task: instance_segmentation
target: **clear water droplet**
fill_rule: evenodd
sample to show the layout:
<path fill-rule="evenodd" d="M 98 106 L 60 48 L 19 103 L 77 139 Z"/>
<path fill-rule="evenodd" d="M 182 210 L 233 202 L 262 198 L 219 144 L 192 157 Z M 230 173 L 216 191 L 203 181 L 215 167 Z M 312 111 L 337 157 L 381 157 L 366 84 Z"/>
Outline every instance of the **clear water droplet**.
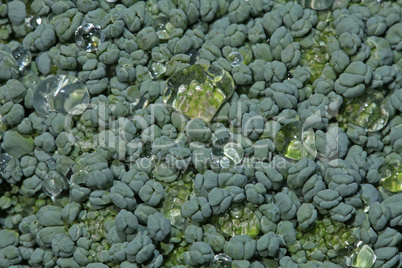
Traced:
<path fill-rule="evenodd" d="M 353 250 L 353 251 L 352 255 L 346 257 L 345 260 L 345 264 L 348 266 L 360 268 L 372 268 L 377 258 L 374 251 L 373 250 L 369 245 L 363 243 L 365 242 L 361 241 L 360 241 L 356 243 L 356 247 Z"/>
<path fill-rule="evenodd" d="M 382 185 L 385 189 L 391 192 L 401 192 L 402 190 L 402 166 L 399 160 L 395 160 L 383 166 L 380 171 L 381 175 L 381 179 Z"/>
<path fill-rule="evenodd" d="M 191 56 L 190 57 L 190 61 L 188 62 L 192 65 L 196 63 L 195 62 L 198 60 L 199 56 L 199 52 L 198 50 L 193 48 L 194 49 L 192 49 L 187 52 L 187 55 Z"/>
<path fill-rule="evenodd" d="M 7 164 L 11 159 L 11 156 L 9 154 L 5 153 L 1 153 L 0 156 L 0 172 L 1 174 L 4 170 Z"/>
<path fill-rule="evenodd" d="M 36 111 L 42 115 L 46 115 L 52 112 L 68 113 L 73 108 L 77 105 L 84 103 L 89 103 L 90 96 L 87 88 L 84 83 L 73 76 L 63 75 L 46 78 L 36 89 L 33 96 L 33 105 Z"/>
<path fill-rule="evenodd" d="M 243 148 L 239 142 L 234 139 L 225 137 L 216 141 L 212 145 L 212 161 L 217 164 L 224 168 L 231 166 L 237 165 L 242 161 L 244 156 L 244 152 Z"/>
<path fill-rule="evenodd" d="M 231 52 L 228 56 L 228 60 L 232 67 L 238 66 L 243 62 L 243 58 L 242 54 L 236 51 Z"/>
<path fill-rule="evenodd" d="M 284 156 L 290 159 L 295 160 L 299 160 L 305 158 L 313 159 L 316 157 L 317 153 L 315 142 L 315 134 L 313 129 L 307 126 L 303 126 L 301 122 L 297 121 L 296 122 L 292 122 L 281 127 L 281 129 L 277 133 L 274 139 L 275 146 L 277 151 Z"/>
<path fill-rule="evenodd" d="M 211 263 L 211 266 L 209 267 L 222 268 L 228 268 L 232 267 L 232 258 L 225 254 L 219 254 L 215 255 Z"/>
<path fill-rule="evenodd" d="M 167 81 L 166 87 L 163 93 L 163 101 L 166 105 L 170 105 L 176 110 L 184 114 L 192 119 L 199 118 L 207 122 L 211 120 L 220 107 L 234 92 L 234 82 L 230 74 L 220 67 L 212 65 L 197 64 L 182 69 L 174 73 Z"/>
<path fill-rule="evenodd" d="M 71 186 L 85 184 L 86 182 L 86 178 L 89 172 L 89 166 L 78 164 L 79 165 L 74 165 L 71 170 L 71 176 L 69 177 L 69 181 L 68 181 Z"/>
<path fill-rule="evenodd" d="M 149 105 L 149 101 L 144 96 L 140 95 L 137 96 L 131 104 L 130 102 L 130 111 L 133 112 L 140 109 L 144 109 Z"/>
<path fill-rule="evenodd" d="M 160 40 L 165 40 L 169 39 L 170 35 L 170 33 L 174 28 L 174 26 L 170 23 L 168 18 L 164 16 L 160 16 L 152 20 L 152 26 L 155 30 L 158 35 Z"/>
<path fill-rule="evenodd" d="M 345 97 L 344 106 L 344 114 L 347 119 L 356 124 L 364 128 L 369 132 L 375 132 L 380 130 L 385 127 L 388 121 L 389 117 L 389 111 L 387 106 L 386 101 L 381 93 L 377 91 L 372 89 L 366 90 L 362 96 L 355 97 L 349 99 Z"/>
<path fill-rule="evenodd" d="M 49 158 L 46 162 L 47 165 L 50 170 L 55 170 L 57 168 L 56 159 L 52 157 L 53 158 Z"/>
<path fill-rule="evenodd" d="M 166 72 L 166 67 L 165 63 L 161 62 L 157 62 L 151 61 L 149 65 L 149 70 L 153 78 L 155 78 L 159 77 Z"/>
<path fill-rule="evenodd" d="M 56 176 L 46 175 L 42 182 L 42 188 L 44 193 L 52 198 L 52 200 L 60 194 L 66 187 L 66 183 L 64 178 L 60 176 Z"/>
<path fill-rule="evenodd" d="M 330 8 L 333 4 L 335 0 L 298 0 L 298 3 L 304 7 L 305 8 L 309 8 L 315 10 L 324 10 Z"/>
<path fill-rule="evenodd" d="M 106 0 L 107 2 L 112 3 L 116 2 L 118 0 Z"/>
<path fill-rule="evenodd" d="M 42 18 L 36 15 L 32 16 L 25 18 L 25 23 L 27 27 L 31 29 L 35 29 L 43 22 Z"/>
<path fill-rule="evenodd" d="M 23 47 L 18 47 L 12 51 L 12 55 L 14 58 L 18 66 L 18 67 L 23 68 L 27 66 L 31 63 L 32 57 L 31 51 Z"/>
<path fill-rule="evenodd" d="M 91 52 L 96 51 L 99 47 L 104 41 L 105 40 L 105 36 L 100 26 L 99 25 L 95 25 L 91 23 L 87 23 L 78 27 L 75 33 L 75 38 L 76 42 L 80 47 L 84 48 L 87 52 Z"/>

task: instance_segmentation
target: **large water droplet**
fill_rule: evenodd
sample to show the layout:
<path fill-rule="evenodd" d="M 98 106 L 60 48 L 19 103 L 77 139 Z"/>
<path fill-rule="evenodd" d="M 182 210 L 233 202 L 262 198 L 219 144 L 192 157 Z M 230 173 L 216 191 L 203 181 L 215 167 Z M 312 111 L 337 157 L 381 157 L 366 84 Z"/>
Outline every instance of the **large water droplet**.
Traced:
<path fill-rule="evenodd" d="M 284 156 L 290 159 L 295 160 L 299 160 L 303 158 L 315 159 L 317 152 L 315 142 L 315 135 L 314 131 L 311 127 L 303 126 L 301 122 L 297 121 L 285 125 L 279 130 L 274 139 L 275 146 L 277 151 Z"/>
<path fill-rule="evenodd" d="M 97 50 L 101 44 L 105 41 L 105 36 L 99 25 L 95 25 L 91 23 L 87 23 L 78 27 L 75 33 L 75 39 L 77 44 L 88 52 L 92 52 Z"/>
<path fill-rule="evenodd" d="M 166 72 L 166 64 L 162 62 L 157 62 L 151 61 L 149 65 L 149 70 L 153 78 L 157 78 L 159 77 Z"/>
<path fill-rule="evenodd" d="M 349 99 L 345 98 L 344 107 L 344 114 L 347 119 L 356 124 L 364 128 L 370 132 L 375 132 L 381 130 L 387 124 L 389 117 L 389 113 L 386 101 L 381 93 L 373 89 L 369 89 L 361 96 Z"/>
<path fill-rule="evenodd" d="M 228 56 L 228 60 L 232 67 L 239 66 L 243 61 L 243 57 L 241 53 L 236 51 L 232 51 Z"/>
<path fill-rule="evenodd" d="M 211 263 L 211 266 L 209 267 L 222 268 L 228 268 L 232 267 L 232 258 L 225 254 L 219 254 L 215 255 Z"/>
<path fill-rule="evenodd" d="M 211 120 L 220 107 L 234 92 L 234 82 L 230 74 L 220 67 L 212 65 L 197 64 L 182 69 L 173 74 L 167 81 L 166 87 L 163 93 L 163 101 L 166 105 L 170 105 L 175 109 L 192 119 L 199 118 L 207 122 Z"/>
<path fill-rule="evenodd" d="M 31 51 L 23 47 L 18 47 L 12 51 L 12 55 L 14 58 L 18 66 L 18 67 L 23 68 L 27 66 L 31 63 L 32 57 Z"/>
<path fill-rule="evenodd" d="M 43 81 L 36 89 L 33 96 L 33 105 L 36 111 L 42 115 L 46 115 L 53 112 L 67 113 L 78 104 L 89 103 L 90 96 L 87 88 L 83 82 L 72 76 L 62 75 L 51 77 Z"/>
<path fill-rule="evenodd" d="M 352 251 L 354 251 L 352 255 L 347 257 L 346 258 L 346 265 L 353 267 L 364 268 L 371 268 L 374 264 L 377 258 L 374 251 L 373 250 L 369 245 L 363 243 L 363 241 L 359 241 L 358 243 L 357 241 L 356 248 Z"/>
<path fill-rule="evenodd" d="M 239 142 L 234 139 L 230 138 L 223 138 L 216 141 L 212 144 L 212 150 L 211 154 L 213 163 L 219 164 L 223 168 L 236 165 L 242 161 L 244 156 L 244 152 L 243 148 Z"/>
<path fill-rule="evenodd" d="M 382 186 L 387 190 L 391 192 L 401 192 L 402 190 L 402 166 L 399 160 L 395 160 L 383 166 L 380 171 L 381 173 L 381 178 Z"/>
<path fill-rule="evenodd" d="M 333 4 L 335 0 L 298 0 L 298 3 L 304 7 L 305 8 L 309 8 L 315 10 L 324 10 L 330 8 Z"/>

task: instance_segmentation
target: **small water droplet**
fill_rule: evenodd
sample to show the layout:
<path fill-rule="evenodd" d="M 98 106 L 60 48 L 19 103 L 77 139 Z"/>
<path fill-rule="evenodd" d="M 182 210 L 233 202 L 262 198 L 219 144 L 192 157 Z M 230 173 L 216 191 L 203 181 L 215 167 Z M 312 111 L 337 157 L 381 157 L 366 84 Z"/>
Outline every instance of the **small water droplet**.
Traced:
<path fill-rule="evenodd" d="M 53 158 L 49 158 L 46 162 L 47 165 L 50 170 L 55 170 L 57 168 L 56 159 L 52 157 Z"/>
<path fill-rule="evenodd" d="M 33 16 L 32 16 L 25 18 L 25 23 L 27 27 L 31 29 L 35 29 L 41 24 L 42 24 L 43 21 L 41 17 L 35 15 Z"/>
<path fill-rule="evenodd" d="M 44 193 L 52 198 L 54 202 L 54 198 L 58 196 L 65 188 L 65 186 L 66 182 L 65 182 L 63 177 L 59 176 L 56 176 L 46 175 L 42 182 L 42 188 Z"/>
<path fill-rule="evenodd" d="M 97 50 L 101 44 L 105 41 L 105 36 L 100 26 L 99 25 L 95 25 L 91 23 L 87 23 L 78 27 L 75 33 L 75 39 L 77 44 L 88 52 L 92 52 Z"/>
<path fill-rule="evenodd" d="M 161 40 L 165 40 L 169 39 L 170 35 L 169 34 L 171 29 L 169 28 L 173 28 L 173 25 L 171 25 L 168 18 L 164 16 L 159 16 L 152 21 L 152 26 L 155 30 Z"/>
<path fill-rule="evenodd" d="M 232 67 L 238 66 L 243 62 L 243 58 L 242 54 L 236 51 L 232 52 L 228 55 L 228 60 Z"/>
<path fill-rule="evenodd" d="M 344 109 L 345 117 L 352 122 L 364 128 L 369 132 L 375 132 L 380 130 L 384 128 L 388 121 L 389 117 L 389 111 L 387 106 L 386 101 L 381 93 L 377 91 L 372 89 L 367 89 L 362 96 L 351 98 L 345 98 L 344 105 Z"/>
<path fill-rule="evenodd" d="M 211 267 L 220 268 L 228 268 L 232 267 L 232 258 L 225 254 L 218 254 L 214 256 L 214 258 L 211 263 Z"/>
<path fill-rule="evenodd" d="M 46 115 L 52 112 L 68 113 L 73 108 L 77 105 L 84 103 L 89 103 L 90 96 L 87 88 L 84 83 L 73 76 L 59 75 L 44 80 L 36 89 L 33 96 L 33 105 L 36 111 L 42 115 Z"/>
<path fill-rule="evenodd" d="M 18 67 L 23 68 L 27 66 L 31 63 L 32 57 L 31 51 L 23 47 L 18 47 L 12 51 L 12 55 L 16 61 Z"/>
<path fill-rule="evenodd" d="M 230 166 L 234 166 L 238 164 L 242 161 L 244 156 L 244 152 L 243 148 L 239 142 L 234 139 L 225 137 L 216 141 L 212 144 L 212 161 L 217 164 L 224 168 Z"/>
<path fill-rule="evenodd" d="M 153 78 L 156 78 L 160 76 L 166 72 L 166 67 L 165 63 L 161 62 L 157 62 L 151 61 L 149 65 L 149 70 Z"/>
<path fill-rule="evenodd" d="M 87 170 L 83 169 L 76 172 L 72 172 L 72 175 L 70 176 L 69 183 L 71 185 L 76 185 L 85 184 L 86 182 L 86 177 L 88 174 Z"/>
<path fill-rule="evenodd" d="M 198 60 L 199 56 L 199 52 L 198 50 L 193 48 L 194 49 L 189 50 L 187 53 L 188 56 L 189 54 L 190 58 L 190 62 L 188 62 L 192 65 L 196 63 L 195 62 Z"/>
<path fill-rule="evenodd" d="M 381 178 L 382 185 L 385 189 L 391 192 L 401 192 L 402 190 L 402 166 L 399 160 L 395 160 L 383 166 L 380 171 L 382 180 Z"/>
<path fill-rule="evenodd" d="M 302 126 L 302 123 L 298 121 L 283 125 L 279 131 L 278 131 L 274 139 L 275 146 L 277 151 L 284 156 L 290 159 L 295 160 L 299 160 L 303 158 L 307 158 L 314 159 L 317 153 L 315 142 L 315 134 L 313 129 L 308 127 Z"/>

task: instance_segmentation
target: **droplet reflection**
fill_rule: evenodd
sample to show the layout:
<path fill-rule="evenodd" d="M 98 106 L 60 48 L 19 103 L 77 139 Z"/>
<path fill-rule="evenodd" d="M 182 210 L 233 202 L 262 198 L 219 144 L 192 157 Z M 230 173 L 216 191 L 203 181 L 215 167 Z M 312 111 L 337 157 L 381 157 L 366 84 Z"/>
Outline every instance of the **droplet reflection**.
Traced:
<path fill-rule="evenodd" d="M 100 25 L 95 25 L 91 23 L 87 23 L 78 27 L 75 33 L 75 39 L 77 44 L 88 52 L 92 52 L 97 50 L 101 44 L 105 41 L 105 36 L 101 29 Z"/>
<path fill-rule="evenodd" d="M 35 110 L 42 115 L 46 115 L 53 112 L 67 113 L 78 104 L 89 103 L 89 98 L 90 98 L 88 90 L 84 83 L 73 76 L 61 75 L 45 79 L 36 89 L 33 96 L 33 105 Z"/>

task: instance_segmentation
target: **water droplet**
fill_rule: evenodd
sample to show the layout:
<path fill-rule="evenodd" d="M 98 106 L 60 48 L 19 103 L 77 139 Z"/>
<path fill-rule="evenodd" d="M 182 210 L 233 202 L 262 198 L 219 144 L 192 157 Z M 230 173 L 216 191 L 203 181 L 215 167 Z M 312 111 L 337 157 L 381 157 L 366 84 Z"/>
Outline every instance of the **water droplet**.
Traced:
<path fill-rule="evenodd" d="M 234 82 L 230 74 L 220 67 L 212 65 L 197 64 L 182 69 L 173 74 L 167 81 L 166 87 L 163 93 L 163 101 L 166 105 L 170 105 L 175 109 L 192 119 L 199 118 L 207 122 L 211 120 L 220 107 L 234 92 Z"/>
<path fill-rule="evenodd" d="M 107 2 L 112 3 L 116 2 L 118 0 L 106 0 Z"/>
<path fill-rule="evenodd" d="M 170 23 L 168 18 L 164 16 L 160 16 L 152 20 L 152 26 L 155 30 L 158 35 L 160 40 L 165 40 L 169 39 L 170 35 L 170 33 L 174 28 L 174 26 Z"/>
<path fill-rule="evenodd" d="M 386 189 L 391 192 L 401 192 L 402 190 L 402 166 L 399 160 L 395 160 L 395 161 L 389 163 L 385 165 L 381 168 L 381 178 L 382 186 Z"/>
<path fill-rule="evenodd" d="M 301 122 L 297 121 L 285 125 L 279 130 L 274 139 L 275 146 L 277 151 L 284 156 L 290 159 L 295 160 L 299 160 L 303 158 L 315 159 L 317 152 L 315 142 L 315 134 L 313 129 L 307 126 L 303 126 Z"/>
<path fill-rule="evenodd" d="M 48 174 L 43 180 L 42 183 L 42 188 L 44 193 L 52 198 L 54 202 L 54 198 L 58 196 L 65 188 L 66 190 L 66 183 L 65 179 L 61 176 L 53 176 Z"/>
<path fill-rule="evenodd" d="M 5 153 L 1 153 L 0 156 L 0 172 L 1 174 L 4 170 L 8 162 L 10 161 L 11 157 L 9 154 Z"/>
<path fill-rule="evenodd" d="M 191 56 L 190 57 L 190 61 L 188 62 L 192 65 L 196 63 L 195 62 L 198 60 L 199 56 L 199 52 L 198 50 L 193 48 L 192 50 L 191 48 L 191 50 L 187 52 L 187 55 Z"/>
<path fill-rule="evenodd" d="M 160 76 L 166 72 L 166 65 L 162 62 L 157 62 L 151 61 L 149 65 L 149 70 L 153 78 L 156 78 Z"/>
<path fill-rule="evenodd" d="M 35 29 L 41 24 L 42 24 L 43 21 L 41 17 L 34 15 L 36 16 L 32 16 L 25 18 L 25 23 L 27 27 L 31 29 Z"/>
<path fill-rule="evenodd" d="M 136 110 L 140 109 L 144 109 L 148 106 L 149 102 L 148 99 L 147 99 L 138 91 L 139 92 L 135 92 L 132 94 L 131 95 L 133 101 L 130 104 L 130 111 L 133 112 Z"/>
<path fill-rule="evenodd" d="M 389 117 L 389 113 L 386 101 L 381 93 L 377 91 L 372 89 L 368 89 L 362 96 L 355 97 L 349 99 L 345 98 L 344 107 L 344 114 L 347 119 L 356 124 L 364 128 L 370 132 L 375 132 L 381 130 L 387 124 Z"/>
<path fill-rule="evenodd" d="M 298 0 L 298 3 L 304 7 L 305 8 L 309 8 L 315 10 L 324 10 L 330 8 L 333 4 L 335 0 Z"/>
<path fill-rule="evenodd" d="M 57 168 L 56 159 L 52 157 L 53 158 L 49 158 L 46 162 L 47 165 L 50 170 L 55 170 Z"/>
<path fill-rule="evenodd" d="M 17 65 L 21 68 L 23 68 L 27 66 L 31 63 L 32 57 L 31 51 L 23 47 L 18 47 L 12 51 L 12 55 L 16 61 Z"/>
<path fill-rule="evenodd" d="M 232 52 L 228 55 L 228 60 L 232 67 L 238 66 L 243 62 L 243 58 L 242 54 L 236 51 Z"/>
<path fill-rule="evenodd" d="M 363 243 L 363 241 L 360 241 L 356 243 L 356 247 L 357 248 L 353 249 L 353 254 L 345 258 L 345 264 L 348 266 L 356 267 L 361 268 L 371 268 L 374 264 L 377 258 L 374 251 L 373 250 L 369 245 Z"/>
<path fill-rule="evenodd" d="M 212 144 L 212 161 L 217 164 L 224 168 L 226 167 L 233 166 L 238 164 L 242 161 L 244 156 L 244 152 L 243 148 L 239 142 L 234 139 L 225 137 L 216 141 Z"/>
<path fill-rule="evenodd" d="M 85 184 L 86 182 L 86 176 L 88 175 L 88 171 L 86 169 L 82 169 L 77 172 L 72 171 L 71 174 L 69 182 L 70 185 L 76 185 Z"/>
<path fill-rule="evenodd" d="M 101 44 L 105 40 L 105 36 L 99 25 L 95 25 L 91 23 L 87 23 L 78 27 L 75 33 L 75 39 L 77 44 L 88 52 L 92 52 L 97 50 Z"/>
<path fill-rule="evenodd" d="M 214 258 L 211 263 L 211 267 L 220 268 L 228 268 L 232 267 L 232 258 L 225 254 L 218 254 L 214 256 Z"/>
<path fill-rule="evenodd" d="M 87 88 L 84 83 L 73 76 L 63 75 L 46 78 L 36 89 L 33 96 L 33 105 L 36 111 L 42 115 L 46 115 L 52 112 L 68 113 L 73 108 L 77 105 L 84 103 L 89 103 L 90 96 Z"/>

